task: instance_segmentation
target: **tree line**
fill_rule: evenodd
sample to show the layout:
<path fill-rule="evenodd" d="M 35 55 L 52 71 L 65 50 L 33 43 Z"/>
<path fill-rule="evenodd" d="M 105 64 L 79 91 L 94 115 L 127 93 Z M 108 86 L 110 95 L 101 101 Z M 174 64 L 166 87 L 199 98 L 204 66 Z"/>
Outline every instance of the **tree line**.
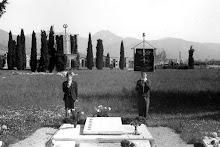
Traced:
<path fill-rule="evenodd" d="M 111 58 L 109 53 L 107 53 L 107 55 L 105 59 L 105 64 L 104 66 L 103 56 L 104 58 L 103 51 L 104 53 L 103 41 L 100 39 L 97 40 L 96 53 L 96 61 L 95 59 L 96 64 L 95 64 L 97 69 L 102 71 L 103 67 L 108 67 L 112 68 L 111 62 L 110 58 Z M 94 60 L 93 53 L 92 42 L 91 37 L 91 33 L 89 33 L 88 44 L 87 50 L 87 54 L 86 59 L 87 63 L 86 65 L 89 70 L 92 70 L 93 66 L 94 68 L 94 63 L 93 58 Z M 125 66 L 125 62 L 124 49 L 123 41 L 121 41 L 120 52 L 120 56 L 119 67 L 122 71 L 123 70 Z"/>
<path fill-rule="evenodd" d="M 37 41 L 35 32 L 33 30 L 32 37 L 31 48 L 30 63 L 30 67 L 32 72 L 38 71 L 39 72 L 51 72 L 55 69 L 58 71 L 62 71 L 66 69 L 67 63 L 67 56 L 63 52 L 63 35 L 54 37 L 54 29 L 51 25 L 49 35 L 49 40 L 46 33 L 43 29 L 41 32 L 41 39 L 40 60 L 37 59 Z M 20 70 L 26 70 L 26 53 L 25 38 L 24 31 L 25 30 L 21 29 L 21 33 L 17 36 L 16 40 L 13 40 L 12 34 L 11 30 L 9 33 L 8 50 L 7 59 L 8 69 L 11 70 L 15 69 Z M 98 39 L 96 49 L 97 50 L 96 55 L 96 68 L 99 70 L 103 69 L 103 67 L 110 67 L 110 54 L 108 53 L 106 57 L 105 64 L 104 66 L 103 59 L 104 55 L 103 54 L 104 50 L 103 45 L 103 41 L 100 39 Z M 76 60 L 72 60 L 70 64 L 71 64 L 71 68 L 79 69 L 79 58 L 80 58 L 77 47 L 77 36 L 70 36 L 71 44 L 71 54 L 76 54 Z M 94 67 L 93 58 L 94 60 L 93 53 L 91 35 L 91 33 L 89 33 L 87 53 L 86 60 L 86 64 L 87 68 L 91 70 Z M 120 69 L 124 69 L 125 66 L 124 51 L 123 41 L 122 40 L 120 51 L 120 60 L 119 65 Z M 55 39 L 56 43 L 57 48 L 55 48 Z"/>
<path fill-rule="evenodd" d="M 52 25 L 50 29 L 49 40 L 47 40 L 47 36 L 45 31 L 43 29 L 41 32 L 41 54 L 39 62 L 37 59 L 37 48 L 36 35 L 34 31 L 33 31 L 32 35 L 31 50 L 30 63 L 31 71 L 33 72 L 38 71 L 43 72 L 48 71 L 52 72 L 55 66 L 55 56 L 56 52 L 54 46 L 54 33 Z M 16 41 L 14 40 L 13 39 L 11 31 L 9 32 L 8 51 L 7 57 L 8 69 L 11 70 L 15 69 L 20 70 L 25 70 L 26 68 L 26 53 L 25 38 L 24 31 L 25 30 L 21 29 L 21 34 L 17 36 Z"/>

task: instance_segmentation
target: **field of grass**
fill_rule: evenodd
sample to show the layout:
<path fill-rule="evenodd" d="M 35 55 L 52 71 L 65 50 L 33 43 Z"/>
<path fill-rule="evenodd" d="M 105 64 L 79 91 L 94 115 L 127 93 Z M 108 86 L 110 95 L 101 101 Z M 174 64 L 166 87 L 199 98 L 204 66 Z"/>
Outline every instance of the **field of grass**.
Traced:
<path fill-rule="evenodd" d="M 215 69 L 175 70 L 158 70 L 148 74 L 152 84 L 150 112 L 151 117 L 148 121 L 148 126 L 165 126 L 173 129 L 180 134 L 181 138 L 188 143 L 193 143 L 209 132 L 214 131 L 220 133 L 220 106 L 220 71 Z M 57 127 L 62 124 L 64 116 L 64 108 L 62 87 L 62 83 L 66 78 L 54 75 L 12 75 L 10 70 L 0 70 L 0 124 L 6 124 L 10 129 L 0 134 L 0 139 L 5 143 L 4 146 L 18 141 L 27 137 L 37 129 L 44 126 Z M 80 75 L 75 77 L 79 87 L 79 102 L 76 103 L 76 106 L 85 112 L 85 116 L 92 116 L 94 112 L 94 106 L 102 105 L 111 107 L 110 116 L 118 116 L 122 117 L 124 123 L 129 123 L 130 119 L 138 115 L 136 94 L 134 89 L 136 82 L 140 77 L 140 72 L 124 70 L 124 71 L 113 69 L 115 70 L 104 69 L 106 70 L 79 70 L 75 72 Z"/>

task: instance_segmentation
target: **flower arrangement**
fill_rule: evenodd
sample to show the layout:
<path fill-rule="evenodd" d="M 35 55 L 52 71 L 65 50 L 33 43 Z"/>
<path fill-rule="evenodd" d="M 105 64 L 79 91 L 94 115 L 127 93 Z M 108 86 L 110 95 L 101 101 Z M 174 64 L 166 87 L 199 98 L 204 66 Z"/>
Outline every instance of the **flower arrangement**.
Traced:
<path fill-rule="evenodd" d="M 83 118 L 84 112 L 77 108 L 70 110 L 71 115 L 70 116 L 69 118 L 66 118 L 64 122 L 67 123 L 75 124 L 74 125 L 75 128 L 77 124 L 83 122 L 84 121 Z"/>
<path fill-rule="evenodd" d="M 143 117 L 135 117 L 137 118 L 133 119 L 131 123 L 129 124 L 135 127 L 134 133 L 132 134 L 137 135 L 141 134 L 137 131 L 137 127 L 141 125 L 141 124 L 145 124 L 146 123 L 146 119 Z"/>
<path fill-rule="evenodd" d="M 96 112 L 95 113 L 93 116 L 96 117 L 108 117 L 108 115 L 109 117 L 108 112 L 112 110 L 111 109 L 110 107 L 105 107 L 101 105 L 100 105 L 96 107 L 94 107 L 94 108 Z"/>

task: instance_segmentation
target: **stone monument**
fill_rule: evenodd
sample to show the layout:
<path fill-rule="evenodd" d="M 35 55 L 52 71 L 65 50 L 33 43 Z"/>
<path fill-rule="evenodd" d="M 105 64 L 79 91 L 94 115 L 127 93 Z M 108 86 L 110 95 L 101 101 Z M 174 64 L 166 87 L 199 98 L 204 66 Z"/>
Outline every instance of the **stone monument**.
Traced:
<path fill-rule="evenodd" d="M 66 68 L 69 69 L 73 68 L 73 63 L 76 62 L 77 58 L 78 51 L 77 47 L 78 49 L 77 40 L 77 35 L 72 35 L 68 33 L 67 32 L 66 30 L 68 26 L 67 24 L 64 24 L 63 27 L 65 29 L 65 33 L 64 34 L 56 35 L 57 47 L 57 52 L 58 56 L 65 56 L 66 60 Z"/>
<path fill-rule="evenodd" d="M 111 147 L 116 146 L 120 147 L 121 145 L 121 141 L 124 140 L 128 140 L 135 144 L 136 146 L 137 147 L 152 147 L 151 144 L 154 140 L 152 136 L 149 132 L 146 126 L 143 124 L 137 128 L 139 133 L 141 134 L 137 135 L 134 135 L 134 127 L 129 124 L 127 125 L 122 125 L 122 122 L 120 117 L 87 117 L 85 125 L 77 125 L 75 128 L 73 124 L 63 124 L 59 129 L 53 136 L 51 139 L 54 144 L 54 147 L 56 146 L 60 146 L 61 147 L 69 143 L 69 145 L 73 147 L 79 145 L 81 146 L 79 147 L 88 146 L 105 146 L 109 143 Z"/>

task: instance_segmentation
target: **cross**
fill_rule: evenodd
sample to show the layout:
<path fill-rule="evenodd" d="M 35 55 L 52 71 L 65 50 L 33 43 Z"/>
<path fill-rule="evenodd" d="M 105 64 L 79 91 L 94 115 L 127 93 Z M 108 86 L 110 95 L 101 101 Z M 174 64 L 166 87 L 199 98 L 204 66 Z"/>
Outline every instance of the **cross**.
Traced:
<path fill-rule="evenodd" d="M 65 28 L 65 36 L 66 34 L 66 29 L 68 26 L 69 25 L 65 24 L 64 23 L 63 28 Z"/>

